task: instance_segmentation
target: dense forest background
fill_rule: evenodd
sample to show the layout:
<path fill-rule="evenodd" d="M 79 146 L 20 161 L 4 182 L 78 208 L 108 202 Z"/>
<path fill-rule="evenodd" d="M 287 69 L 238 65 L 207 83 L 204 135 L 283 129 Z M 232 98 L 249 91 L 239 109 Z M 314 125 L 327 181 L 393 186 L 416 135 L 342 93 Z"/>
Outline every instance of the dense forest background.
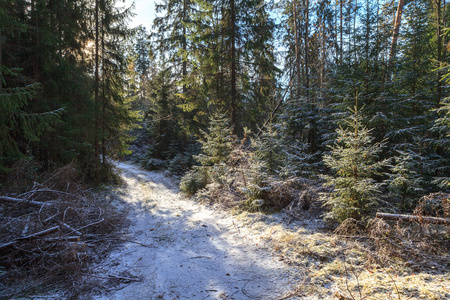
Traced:
<path fill-rule="evenodd" d="M 375 195 L 383 194 L 391 206 L 401 211 L 412 210 L 420 196 L 449 188 L 450 158 L 448 83 L 450 47 L 448 34 L 449 6 L 444 0 L 378 1 L 281 0 L 277 1 L 251 0 L 164 0 L 157 5 L 158 16 L 151 29 L 127 27 L 127 21 L 133 16 L 132 8 L 119 8 L 115 0 L 3 0 L 0 4 L 0 168 L 3 185 L 18 171 L 31 168 L 36 174 L 74 162 L 84 180 L 105 181 L 110 173 L 109 159 L 130 156 L 150 169 L 168 168 L 173 174 L 183 175 L 181 186 L 186 193 L 194 194 L 210 183 L 232 186 L 234 181 L 224 178 L 234 170 L 237 149 L 244 151 L 238 158 L 246 160 L 248 185 L 239 189 L 256 206 L 268 199 L 274 182 L 302 178 L 321 180 L 335 189 L 325 200 L 332 209 L 329 217 L 340 220 L 350 217 L 363 218 L 368 214 Z"/>

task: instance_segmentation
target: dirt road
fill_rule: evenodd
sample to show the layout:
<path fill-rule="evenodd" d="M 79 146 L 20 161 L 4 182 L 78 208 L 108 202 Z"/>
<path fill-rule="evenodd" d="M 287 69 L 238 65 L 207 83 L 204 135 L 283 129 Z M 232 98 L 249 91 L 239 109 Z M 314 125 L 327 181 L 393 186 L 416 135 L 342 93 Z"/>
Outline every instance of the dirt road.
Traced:
<path fill-rule="evenodd" d="M 136 166 L 122 162 L 117 164 L 127 185 L 119 192 L 123 201 L 131 207 L 129 217 L 132 221 L 129 240 L 117 250 L 111 253 L 107 260 L 97 267 L 96 273 L 105 278 L 117 278 L 117 289 L 113 289 L 95 299 L 279 299 L 294 286 L 297 280 L 296 271 L 271 255 L 262 245 L 258 245 L 244 236 L 249 232 L 243 230 L 234 218 L 226 213 L 184 198 L 180 194 L 175 184 L 161 173 L 145 171 Z M 123 284 L 127 278 L 130 279 L 127 285 Z"/>

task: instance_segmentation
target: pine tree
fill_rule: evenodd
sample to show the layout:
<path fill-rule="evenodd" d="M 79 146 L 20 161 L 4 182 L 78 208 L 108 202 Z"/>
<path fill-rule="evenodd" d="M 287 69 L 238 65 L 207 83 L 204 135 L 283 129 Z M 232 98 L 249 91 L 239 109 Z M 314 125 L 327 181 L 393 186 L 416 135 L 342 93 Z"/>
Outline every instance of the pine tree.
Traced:
<path fill-rule="evenodd" d="M 334 145 L 330 146 L 331 153 L 324 156 L 324 163 L 333 171 L 334 175 L 324 175 L 323 178 L 326 182 L 326 186 L 332 186 L 335 190 L 329 195 L 321 197 L 331 209 L 324 217 L 341 222 L 348 218 L 363 219 L 367 217 L 370 212 L 371 207 L 375 201 L 374 197 L 379 191 L 378 185 L 373 178 L 374 175 L 378 174 L 379 170 L 385 163 L 376 160 L 384 144 L 374 143 L 369 130 L 361 124 L 362 118 L 356 106 L 352 111 L 352 115 L 345 120 L 346 127 L 342 127 L 337 130 L 337 137 Z"/>

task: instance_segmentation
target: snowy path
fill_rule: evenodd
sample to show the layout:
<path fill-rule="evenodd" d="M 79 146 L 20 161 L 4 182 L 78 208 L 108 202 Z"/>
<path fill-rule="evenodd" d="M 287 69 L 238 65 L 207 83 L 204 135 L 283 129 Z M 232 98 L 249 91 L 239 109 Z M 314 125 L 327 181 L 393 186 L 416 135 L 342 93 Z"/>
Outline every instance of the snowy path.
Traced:
<path fill-rule="evenodd" d="M 130 216 L 133 223 L 130 228 L 132 240 L 139 243 L 128 242 L 112 253 L 97 269 L 98 274 L 129 274 L 129 276 L 139 276 L 142 280 L 95 299 L 280 299 L 283 294 L 290 291 L 296 281 L 295 270 L 279 261 L 264 249 L 247 239 L 229 214 L 211 209 L 212 208 L 181 197 L 176 186 L 161 173 L 145 171 L 133 165 L 121 162 L 117 164 L 127 185 L 123 190 L 122 198 L 132 206 Z"/>

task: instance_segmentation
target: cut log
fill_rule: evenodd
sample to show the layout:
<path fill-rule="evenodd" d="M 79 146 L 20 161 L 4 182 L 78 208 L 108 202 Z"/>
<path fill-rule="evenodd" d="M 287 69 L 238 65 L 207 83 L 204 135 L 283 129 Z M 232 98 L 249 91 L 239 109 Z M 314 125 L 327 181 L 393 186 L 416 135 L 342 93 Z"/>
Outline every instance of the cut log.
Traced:
<path fill-rule="evenodd" d="M 439 224 L 450 225 L 450 219 L 448 218 L 429 217 L 423 216 L 415 216 L 411 215 L 395 214 L 381 213 L 377 213 L 375 217 L 380 218 L 386 220 L 403 220 L 413 222 L 424 223 Z"/>
<path fill-rule="evenodd" d="M 19 204 L 24 203 L 29 204 L 35 206 L 41 207 L 41 206 L 46 204 L 48 203 L 31 200 L 22 199 L 10 197 L 4 196 L 0 196 L 0 201 L 2 201 L 14 203 Z"/>

